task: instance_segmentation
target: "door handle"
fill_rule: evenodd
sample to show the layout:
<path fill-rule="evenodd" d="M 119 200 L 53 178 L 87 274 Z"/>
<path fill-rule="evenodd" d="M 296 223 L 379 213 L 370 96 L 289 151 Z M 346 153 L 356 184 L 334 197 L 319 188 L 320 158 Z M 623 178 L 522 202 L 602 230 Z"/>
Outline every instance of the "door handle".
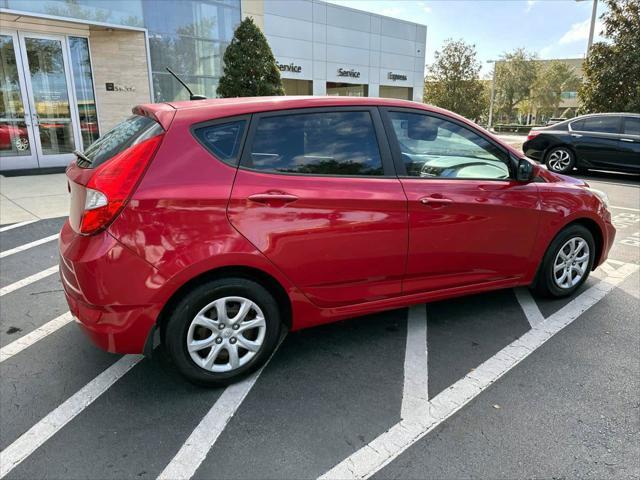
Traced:
<path fill-rule="evenodd" d="M 633 143 L 634 141 L 633 139 L 627 138 L 621 138 L 620 140 L 624 142 L 629 142 Z"/>
<path fill-rule="evenodd" d="M 583 136 L 584 135 L 573 133 L 572 132 L 571 136 L 577 138 L 579 138 Z"/>
<path fill-rule="evenodd" d="M 420 203 L 427 205 L 433 204 L 434 205 L 442 205 L 449 204 L 453 203 L 453 200 L 447 198 L 429 197 L 424 197 L 420 199 Z"/>
<path fill-rule="evenodd" d="M 293 202 L 299 198 L 294 195 L 278 192 L 268 192 L 266 193 L 262 193 L 250 195 L 248 198 L 249 200 L 257 203 L 278 205 L 278 204 L 282 205 Z"/>

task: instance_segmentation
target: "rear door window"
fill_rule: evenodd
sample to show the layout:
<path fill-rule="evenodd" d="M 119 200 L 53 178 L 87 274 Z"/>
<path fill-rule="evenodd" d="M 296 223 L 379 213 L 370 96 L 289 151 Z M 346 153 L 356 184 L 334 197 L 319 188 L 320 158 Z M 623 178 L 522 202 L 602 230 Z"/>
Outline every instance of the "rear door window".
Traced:
<path fill-rule="evenodd" d="M 604 133 L 609 133 L 614 134 L 619 133 L 621 118 L 617 116 L 600 116 L 598 117 L 591 117 L 584 119 L 584 122 L 580 129 L 581 130 L 589 132 Z"/>
<path fill-rule="evenodd" d="M 640 117 L 625 117 L 624 124 L 624 133 L 626 134 L 640 136 Z"/>
<path fill-rule="evenodd" d="M 133 115 L 120 123 L 89 146 L 84 152 L 84 156 L 90 160 L 90 164 L 79 158 L 78 166 L 85 168 L 93 168 L 97 167 L 106 161 L 135 144 L 140 143 L 163 132 L 162 127 L 154 120 L 149 117 L 137 115 Z"/>
<path fill-rule="evenodd" d="M 194 134 L 201 144 L 211 152 L 215 157 L 232 166 L 237 166 L 239 156 L 242 144 L 243 135 L 246 128 L 247 121 L 244 119 L 225 123 L 206 126 L 194 129 Z"/>
<path fill-rule="evenodd" d="M 332 112 L 301 113 L 261 117 L 257 126 L 250 153 L 246 158 L 246 167 L 266 172 L 320 175 L 337 175 L 380 176 L 384 174 L 382 160 L 371 114 L 367 111 L 334 111 Z"/>

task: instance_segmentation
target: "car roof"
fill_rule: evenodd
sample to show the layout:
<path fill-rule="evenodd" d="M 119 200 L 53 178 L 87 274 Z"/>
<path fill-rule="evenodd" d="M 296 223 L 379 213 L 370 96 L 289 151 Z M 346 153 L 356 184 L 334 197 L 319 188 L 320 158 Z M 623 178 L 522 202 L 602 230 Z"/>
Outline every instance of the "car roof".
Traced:
<path fill-rule="evenodd" d="M 361 106 L 365 105 L 376 106 L 416 107 L 416 105 L 424 106 L 423 104 L 406 100 L 372 97 L 328 96 L 269 96 L 265 97 L 249 97 L 219 98 L 189 101 L 165 102 L 176 109 L 202 109 L 216 107 L 242 106 L 243 111 L 249 106 L 254 106 L 256 111 L 265 110 L 279 110 L 283 108 L 298 108 L 305 106 L 321 107 L 326 106 Z"/>
<path fill-rule="evenodd" d="M 419 109 L 441 114 L 458 120 L 469 125 L 474 125 L 469 120 L 453 112 L 437 107 L 407 100 L 373 97 L 323 96 L 272 96 L 270 97 L 246 97 L 224 98 L 159 103 L 138 105 L 132 109 L 133 113 L 150 116 L 159 121 L 165 129 L 178 114 L 185 121 L 194 123 L 199 121 L 264 112 L 293 109 L 350 106 L 374 106 Z"/>

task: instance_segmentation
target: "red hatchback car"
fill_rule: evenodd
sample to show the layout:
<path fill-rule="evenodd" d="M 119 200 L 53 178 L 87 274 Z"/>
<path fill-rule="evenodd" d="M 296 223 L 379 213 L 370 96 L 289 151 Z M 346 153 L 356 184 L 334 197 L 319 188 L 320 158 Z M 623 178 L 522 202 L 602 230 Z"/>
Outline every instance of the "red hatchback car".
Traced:
<path fill-rule="evenodd" d="M 488 290 L 530 285 L 543 294 L 558 297 L 571 294 L 585 281 L 591 270 L 605 260 L 615 235 L 605 195 L 581 181 L 547 171 L 464 118 L 447 111 L 412 102 L 380 98 L 280 97 L 223 99 L 142 105 L 134 108 L 133 115 L 91 145 L 67 170 L 71 199 L 71 214 L 60 234 L 61 274 L 70 310 L 95 343 L 113 353 L 148 353 L 161 341 L 179 369 L 188 379 L 200 384 L 223 385 L 259 367 L 275 349 L 282 328 L 296 330 L 359 315 Z"/>

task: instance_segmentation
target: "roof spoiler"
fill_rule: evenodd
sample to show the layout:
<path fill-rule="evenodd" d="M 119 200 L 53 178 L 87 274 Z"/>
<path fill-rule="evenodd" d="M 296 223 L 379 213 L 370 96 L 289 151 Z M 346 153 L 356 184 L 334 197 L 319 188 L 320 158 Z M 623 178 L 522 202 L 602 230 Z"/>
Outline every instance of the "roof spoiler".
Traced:
<path fill-rule="evenodd" d="M 135 106 L 132 110 L 133 113 L 138 115 L 150 117 L 159 123 L 165 131 L 168 129 L 172 122 L 176 112 L 176 109 L 170 105 L 165 103 L 160 103 L 158 104 L 143 104 Z"/>

